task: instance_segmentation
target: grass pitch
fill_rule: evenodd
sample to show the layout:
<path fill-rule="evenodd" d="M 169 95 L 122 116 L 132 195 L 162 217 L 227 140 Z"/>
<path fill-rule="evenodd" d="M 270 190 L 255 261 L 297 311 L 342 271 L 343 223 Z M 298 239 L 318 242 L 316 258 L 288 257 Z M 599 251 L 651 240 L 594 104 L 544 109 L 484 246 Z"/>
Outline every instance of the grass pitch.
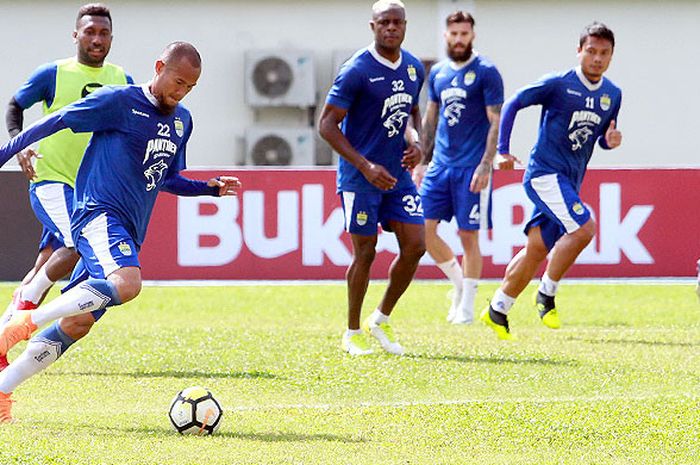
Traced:
<path fill-rule="evenodd" d="M 646 285 L 563 285 L 556 301 L 565 327 L 555 332 L 544 327 L 529 304 L 532 288 L 527 290 L 511 312 L 512 330 L 520 340 L 501 343 L 486 326 L 453 327 L 445 322 L 448 285 L 414 282 L 391 319 L 408 355 L 401 358 L 382 353 L 353 359 L 339 350 L 340 336 L 346 322 L 344 285 L 195 288 L 146 288 L 134 302 L 108 312 L 88 337 L 71 348 L 57 363 L 16 390 L 14 413 L 19 422 L 0 426 L 0 464 L 470 464 L 700 464 L 700 306 L 690 286 Z M 212 437 L 183 437 L 172 431 L 167 418 L 168 405 L 179 389 L 198 384 L 212 390 L 226 411 L 219 434 Z M 376 305 L 385 286 L 371 285 L 364 313 Z M 494 292 L 496 284 L 481 285 L 478 300 L 483 303 Z M 12 286 L 1 286 L 0 300 L 9 302 Z M 24 344 L 10 352 L 13 359 Z"/>

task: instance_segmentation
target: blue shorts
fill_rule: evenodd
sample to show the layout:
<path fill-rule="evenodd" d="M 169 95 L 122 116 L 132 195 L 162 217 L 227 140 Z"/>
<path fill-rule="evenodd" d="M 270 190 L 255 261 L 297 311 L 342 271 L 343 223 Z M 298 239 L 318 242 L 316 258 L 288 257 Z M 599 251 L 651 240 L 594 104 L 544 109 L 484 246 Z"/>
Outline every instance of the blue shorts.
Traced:
<path fill-rule="evenodd" d="M 419 224 L 424 224 L 423 210 L 420 197 L 414 186 L 403 190 L 387 193 L 359 193 L 343 191 L 340 194 L 345 220 L 345 230 L 352 234 L 372 236 L 377 234 L 377 225 L 380 224 L 385 231 L 391 232 L 390 222 L 395 221 L 400 223 Z"/>
<path fill-rule="evenodd" d="M 549 174 L 527 180 L 524 184 L 525 191 L 535 207 L 531 218 L 525 227 L 526 235 L 532 227 L 539 226 L 543 240 L 548 250 L 554 246 L 557 240 L 565 234 L 574 232 L 591 219 L 591 214 L 589 210 L 581 200 L 574 185 L 566 178 L 557 174 Z"/>
<path fill-rule="evenodd" d="M 431 165 L 428 170 L 421 185 L 420 195 L 423 201 L 425 219 L 450 221 L 455 216 L 460 230 L 492 229 L 492 215 L 491 200 L 492 190 L 491 183 L 479 193 L 470 192 L 470 184 L 476 167 L 451 167 Z"/>
<path fill-rule="evenodd" d="M 37 218 L 42 225 L 42 235 L 39 247 L 40 250 L 50 245 L 55 250 L 62 247 L 74 247 L 70 229 L 70 219 L 73 209 L 73 188 L 65 183 L 50 181 L 30 184 L 29 190 L 30 204 Z"/>
<path fill-rule="evenodd" d="M 125 267 L 141 267 L 138 258 L 139 248 L 119 220 L 105 212 L 96 212 L 94 218 L 87 223 L 79 233 L 75 235 L 76 250 L 81 257 L 72 274 L 69 283 L 62 291 L 63 293 L 89 278 L 106 279 L 112 272 Z M 97 321 L 104 313 L 105 309 L 91 312 Z"/>

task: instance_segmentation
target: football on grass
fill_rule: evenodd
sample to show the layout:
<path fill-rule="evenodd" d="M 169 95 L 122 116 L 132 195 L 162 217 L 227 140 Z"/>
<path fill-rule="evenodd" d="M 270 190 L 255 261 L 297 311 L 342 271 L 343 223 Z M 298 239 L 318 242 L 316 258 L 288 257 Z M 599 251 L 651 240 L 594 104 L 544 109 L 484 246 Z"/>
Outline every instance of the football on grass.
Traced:
<path fill-rule="evenodd" d="M 218 429 L 220 425 L 223 412 L 219 402 L 215 399 L 210 391 L 198 386 L 185 389 L 178 393 L 172 402 L 168 414 L 169 418 L 175 430 L 181 434 L 207 435 L 215 433 Z"/>

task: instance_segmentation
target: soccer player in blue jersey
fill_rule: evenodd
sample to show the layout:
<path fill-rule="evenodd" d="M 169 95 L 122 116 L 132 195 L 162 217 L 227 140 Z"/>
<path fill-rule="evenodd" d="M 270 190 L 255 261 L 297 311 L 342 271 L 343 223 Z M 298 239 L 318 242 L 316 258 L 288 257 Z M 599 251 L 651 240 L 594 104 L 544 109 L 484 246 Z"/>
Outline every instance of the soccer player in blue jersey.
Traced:
<path fill-rule="evenodd" d="M 533 105 L 542 105 L 542 112 L 538 140 L 530 155 L 523 181 L 526 193 L 535 206 L 532 216 L 525 228 L 527 239 L 526 246 L 509 263 L 502 284 L 480 316 L 481 320 L 495 331 L 498 338 L 512 340 L 507 315 L 515 300 L 529 283 L 551 250 L 552 254 L 535 296 L 535 304 L 543 323 L 550 328 L 560 328 L 560 322 L 554 300 L 561 279 L 593 237 L 596 227 L 589 210 L 579 196 L 581 184 L 596 143 L 604 149 L 613 149 L 621 145 L 622 135 L 616 125 L 621 103 L 621 90 L 603 75 L 608 68 L 613 55 L 615 40 L 613 32 L 603 24 L 595 22 L 586 27 L 580 37 L 578 52 L 579 66 L 566 72 L 548 75 L 519 91 L 504 104 L 501 122 L 498 149 L 501 154 L 510 154 L 509 141 L 515 116 L 520 109 Z"/>
<path fill-rule="evenodd" d="M 29 194 L 32 207 L 43 228 L 38 255 L 33 269 L 28 272 L 19 288 L 14 292 L 12 301 L 0 320 L 0 326 L 7 322 L 15 310 L 24 310 L 36 308 L 55 281 L 70 273 L 78 260 L 70 234 L 70 214 L 72 210 L 73 189 L 79 164 L 89 140 L 90 134 L 75 134 L 67 130 L 43 139 L 37 150 L 41 157 L 36 159 L 36 166 L 32 165 L 32 159 L 37 154 L 29 147 L 16 155 L 23 172 L 30 182 Z M 134 83 L 121 67 L 105 62 L 112 44 L 112 18 L 109 8 L 101 4 L 88 4 L 81 7 L 78 11 L 73 38 L 77 47 L 76 56 L 51 62 L 38 67 L 12 98 L 8 105 L 6 115 L 7 130 L 12 138 L 22 130 L 25 110 L 39 102 L 43 103 L 43 114 L 50 114 L 79 99 L 103 85 L 119 85 Z M 63 321 L 64 329 L 70 332 L 78 331 L 83 316 Z M 8 364 L 3 355 L 0 359 L 0 370 Z"/>
<path fill-rule="evenodd" d="M 135 298 L 141 290 L 141 274 L 138 255 L 158 192 L 162 190 L 180 195 L 233 195 L 240 184 L 236 177 L 223 177 L 202 181 L 189 180 L 178 173 L 185 168 L 186 145 L 192 132 L 192 121 L 189 111 L 179 103 L 197 83 L 201 70 L 201 59 L 196 49 L 189 43 L 176 42 L 167 46 L 155 65 L 155 75 L 149 83 L 139 86 L 107 86 L 44 118 L 19 134 L 0 149 L 0 166 L 16 153 L 33 142 L 63 129 L 93 133 L 76 177 L 75 208 L 71 221 L 72 237 L 81 259 L 65 292 L 54 300 L 35 309 L 16 313 L 0 333 L 0 355 L 5 355 L 18 341 L 28 339 L 38 327 L 50 322 L 55 322 L 30 340 L 25 351 L 0 374 L 0 421 L 11 421 L 11 393 L 21 383 L 56 360 L 76 341 L 62 330 L 57 319 L 91 313 L 93 321 L 99 319 L 108 307 L 122 304 Z"/>
<path fill-rule="evenodd" d="M 452 303 L 447 319 L 454 324 L 467 324 L 473 321 L 475 295 L 482 268 L 478 229 L 491 227 L 491 187 L 490 178 L 496 150 L 501 107 L 503 102 L 503 83 L 497 68 L 488 60 L 473 50 L 474 30 L 474 19 L 470 13 L 459 11 L 447 16 L 445 36 L 448 58 L 432 66 L 428 80 L 428 104 L 423 122 L 424 161 L 414 169 L 414 179 L 419 186 L 426 222 L 426 243 L 428 252 L 453 285 Z M 457 220 L 458 232 L 464 253 L 461 267 L 447 243 L 439 237 L 437 230 L 440 221 L 450 221 L 454 216 Z"/>
<path fill-rule="evenodd" d="M 353 258 L 346 274 L 348 286 L 348 328 L 342 337 L 341 348 L 353 356 L 372 353 L 366 334 L 376 338 L 385 351 L 399 355 L 405 351 L 396 339 L 388 320 L 397 302 L 410 283 L 425 250 L 424 237 L 424 223 L 420 199 L 409 172 L 423 157 L 419 145 L 420 116 L 418 97 L 424 78 L 424 70 L 420 61 L 401 47 L 406 31 L 405 7 L 401 1 L 382 0 L 373 5 L 370 26 L 374 34 L 374 43 L 356 53 L 343 65 L 328 95 L 319 123 L 319 133 L 340 155 L 337 184 L 345 217 L 345 228 L 351 235 Z M 388 286 L 376 310 L 360 325 L 362 306 L 369 282 L 370 268 L 376 253 L 378 224 L 397 235 L 400 252 L 390 266 Z M 406 130 L 410 118 L 414 128 Z"/>

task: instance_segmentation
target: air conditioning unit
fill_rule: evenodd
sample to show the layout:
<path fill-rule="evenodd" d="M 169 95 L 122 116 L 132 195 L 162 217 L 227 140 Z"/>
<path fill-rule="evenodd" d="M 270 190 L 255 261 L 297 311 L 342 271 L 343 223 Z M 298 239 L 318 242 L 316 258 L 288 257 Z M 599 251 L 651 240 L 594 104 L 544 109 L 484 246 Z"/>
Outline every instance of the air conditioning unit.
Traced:
<path fill-rule="evenodd" d="M 315 166 L 315 142 L 313 128 L 267 127 L 255 127 L 249 128 L 246 132 L 246 164 L 256 166 Z"/>
<path fill-rule="evenodd" d="M 310 107 L 316 105 L 316 84 L 313 54 L 309 51 L 252 50 L 248 50 L 245 55 L 245 62 L 246 76 L 245 80 L 247 104 L 254 107 L 284 106 L 291 107 Z"/>

